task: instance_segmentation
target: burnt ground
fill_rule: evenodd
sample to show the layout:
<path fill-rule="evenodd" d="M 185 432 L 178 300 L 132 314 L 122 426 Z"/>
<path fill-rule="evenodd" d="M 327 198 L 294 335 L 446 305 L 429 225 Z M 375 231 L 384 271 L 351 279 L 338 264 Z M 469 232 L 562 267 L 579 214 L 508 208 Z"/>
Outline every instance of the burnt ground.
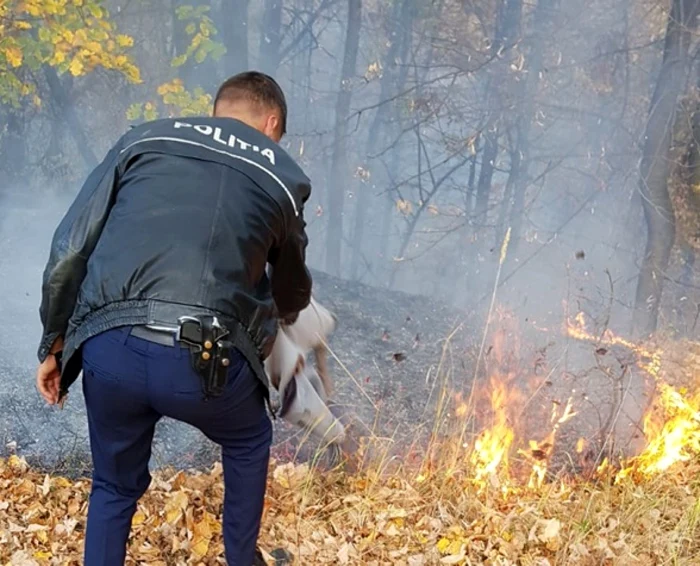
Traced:
<path fill-rule="evenodd" d="M 339 325 L 328 345 L 333 349 L 328 361 L 337 386 L 335 399 L 344 413 L 358 416 L 375 434 L 408 438 L 413 423 L 423 418 L 435 381 L 442 345 L 458 319 L 454 310 L 444 304 L 421 297 L 368 287 L 335 279 L 320 272 L 314 272 L 316 298 L 338 315 Z M 35 389 L 36 350 L 41 328 L 38 315 L 41 278 L 52 231 L 62 209 L 46 207 L 38 212 L 28 198 L 26 203 L 18 202 L 12 216 L 4 218 L 0 227 L 0 292 L 1 302 L 0 350 L 0 455 L 16 452 L 43 466 L 79 472 L 89 469 L 88 441 L 81 378 L 75 383 L 63 410 L 46 406 Z M 208 465 L 218 454 L 218 449 L 193 428 L 164 418 L 157 428 L 152 461 L 153 466 L 173 465 L 183 467 Z M 291 450 L 301 442 L 296 428 L 278 420 L 275 424 L 275 455 L 292 454 Z M 29 225 L 43 232 L 27 231 Z"/>
<path fill-rule="evenodd" d="M 335 401 L 345 415 L 365 424 L 354 428 L 356 432 L 370 432 L 395 455 L 404 458 L 413 439 L 427 436 L 436 421 L 434 406 L 442 391 L 467 390 L 474 374 L 474 362 L 483 330 L 483 316 L 462 313 L 440 301 L 348 282 L 314 271 L 314 293 L 318 300 L 336 313 L 340 323 L 331 339 L 329 364 L 337 387 Z M 39 212 L 30 200 L 13 205 L 13 215 L 3 217 L 0 226 L 0 421 L 0 456 L 15 452 L 42 466 L 72 474 L 88 472 L 90 459 L 81 378 L 74 385 L 63 411 L 45 405 L 35 390 L 36 346 L 41 332 L 38 314 L 41 278 L 51 236 L 63 207 L 43 206 Z M 601 426 L 613 413 L 609 403 L 632 380 L 632 361 L 612 352 L 599 356 L 594 345 L 566 340 L 557 327 L 562 321 L 556 315 L 550 322 L 550 332 L 533 331 L 526 319 L 496 317 L 484 349 L 482 381 L 492 375 L 507 384 L 508 395 L 519 388 L 526 391 L 512 404 L 516 414 L 520 403 L 529 409 L 522 426 L 534 431 L 531 437 L 541 439 L 552 429 L 547 425 L 553 401 L 562 407 L 571 393 L 580 416 L 562 427 L 556 444 L 572 446 L 580 436 L 588 436 L 592 445 Z M 193 428 L 164 418 L 157 428 L 151 466 L 203 467 L 218 458 L 218 449 Z M 298 429 L 280 420 L 275 422 L 274 457 L 307 459 L 312 453 L 311 445 L 296 451 L 302 442 Z M 488 400 L 478 406 L 477 416 L 489 420 Z M 630 429 L 628 420 L 618 419 L 617 428 Z M 630 411 L 637 415 L 640 401 Z"/>
<path fill-rule="evenodd" d="M 424 418 L 432 396 L 436 395 L 436 367 L 440 360 L 444 339 L 451 331 L 456 318 L 453 310 L 444 305 L 418 297 L 371 288 L 338 280 L 319 272 L 314 272 L 315 296 L 337 314 L 340 323 L 330 342 L 329 364 L 337 387 L 334 400 L 344 414 L 358 418 L 376 435 L 407 439 L 414 433 L 413 424 Z M 0 417 L 5 450 L 13 450 L 47 466 L 81 470 L 89 468 L 87 434 L 81 378 L 75 383 L 63 411 L 44 406 L 33 385 L 34 358 L 13 356 L 11 343 L 16 342 L 36 342 L 38 324 L 31 324 L 32 333 L 22 332 L 24 325 L 16 324 L 11 331 L 12 337 L 2 336 L 0 380 L 0 403 L 7 409 Z M 216 446 L 190 427 L 164 418 L 157 430 L 153 452 L 153 466 L 208 466 L 218 455 Z M 297 427 L 275 420 L 274 455 L 290 458 L 303 441 Z M 11 316 L 17 321 L 28 318 L 29 313 L 19 310 Z M 310 456 L 311 449 L 302 447 L 299 457 Z"/>

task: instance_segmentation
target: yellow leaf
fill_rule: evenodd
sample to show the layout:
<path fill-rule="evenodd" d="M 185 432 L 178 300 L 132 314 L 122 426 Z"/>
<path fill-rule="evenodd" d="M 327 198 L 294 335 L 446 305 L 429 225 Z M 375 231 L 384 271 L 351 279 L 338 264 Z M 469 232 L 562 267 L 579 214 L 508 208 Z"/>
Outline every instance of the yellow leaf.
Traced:
<path fill-rule="evenodd" d="M 140 510 L 138 510 L 134 515 L 132 521 L 132 526 L 138 525 L 143 523 L 146 519 L 146 515 Z"/>
<path fill-rule="evenodd" d="M 64 52 L 56 50 L 52 58 L 49 62 L 52 65 L 59 65 L 65 61 L 66 57 Z"/>
<path fill-rule="evenodd" d="M 443 537 L 438 541 L 437 546 L 438 551 L 442 554 L 444 554 L 450 546 L 451 542 L 449 539 Z"/>
<path fill-rule="evenodd" d="M 13 67 L 18 67 L 22 64 L 23 56 L 22 51 L 17 47 L 5 47 L 4 53 L 8 63 Z"/>
<path fill-rule="evenodd" d="M 116 40 L 119 46 L 122 47 L 129 47 L 133 46 L 134 42 L 133 38 L 130 36 L 122 34 L 120 34 L 116 36 Z"/>
<path fill-rule="evenodd" d="M 204 557 L 208 551 L 210 542 L 213 536 L 213 531 L 212 527 L 218 527 L 218 522 L 214 516 L 207 512 L 205 512 L 203 519 L 194 525 L 193 531 L 194 537 L 193 535 L 192 552 L 199 558 Z"/>
<path fill-rule="evenodd" d="M 182 512 L 188 507 L 188 496 L 184 491 L 180 490 L 173 493 L 166 503 L 165 509 L 167 522 L 172 524 L 178 521 L 182 515 Z"/>
<path fill-rule="evenodd" d="M 84 69 L 83 63 L 78 59 L 74 58 L 71 63 L 69 67 L 70 72 L 73 76 L 77 76 L 81 75 Z"/>
<path fill-rule="evenodd" d="M 89 10 L 94 17 L 100 20 L 103 16 L 103 11 L 101 7 L 97 5 L 93 4 L 89 6 Z"/>
<path fill-rule="evenodd" d="M 459 540 L 456 540 L 452 541 L 447 549 L 447 553 L 451 555 L 456 555 L 460 553 L 462 546 L 462 542 Z"/>
<path fill-rule="evenodd" d="M 16 29 L 25 30 L 32 29 L 32 25 L 28 22 L 24 21 L 16 21 L 15 23 L 14 21 L 14 26 Z"/>
<path fill-rule="evenodd" d="M 59 477 L 54 479 L 54 483 L 56 487 L 61 488 L 66 488 L 71 486 L 71 482 L 66 478 L 62 477 Z"/>
<path fill-rule="evenodd" d="M 123 71 L 128 80 L 133 83 L 138 83 L 142 82 L 140 76 L 140 71 L 136 66 L 132 65 L 128 65 Z"/>
<path fill-rule="evenodd" d="M 157 91 L 158 95 L 163 96 L 168 93 L 169 93 L 171 89 L 171 85 L 168 83 L 164 83 L 157 88 Z"/>
<path fill-rule="evenodd" d="M 18 471 L 22 472 L 27 470 L 28 466 L 25 460 L 13 454 L 8 458 L 7 463 L 10 468 L 14 471 Z"/>
<path fill-rule="evenodd" d="M 101 53 L 103 50 L 102 46 L 99 42 L 93 41 L 91 41 L 86 44 L 86 48 L 96 54 Z"/>
<path fill-rule="evenodd" d="M 51 552 L 47 551 L 36 551 L 33 556 L 34 558 L 39 559 L 48 559 L 52 557 L 53 555 Z"/>

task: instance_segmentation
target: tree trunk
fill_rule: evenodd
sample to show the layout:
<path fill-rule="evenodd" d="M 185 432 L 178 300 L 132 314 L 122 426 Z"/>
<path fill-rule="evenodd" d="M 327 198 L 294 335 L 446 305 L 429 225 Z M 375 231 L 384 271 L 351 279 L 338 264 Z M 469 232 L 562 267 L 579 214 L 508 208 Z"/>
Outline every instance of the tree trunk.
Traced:
<path fill-rule="evenodd" d="M 262 26 L 260 32 L 260 42 L 258 67 L 264 72 L 274 76 L 277 71 L 279 63 L 281 36 L 281 29 L 283 0 L 265 0 L 264 14 L 262 20 Z"/>
<path fill-rule="evenodd" d="M 98 159 L 94 152 L 91 144 L 86 135 L 71 99 L 68 95 L 64 86 L 56 71 L 53 67 L 46 65 L 44 68 L 44 73 L 52 97 L 63 112 L 70 132 L 76 143 L 78 150 L 84 161 L 87 169 L 94 169 L 98 164 Z"/>
<path fill-rule="evenodd" d="M 639 186 L 647 229 L 647 242 L 638 282 L 632 328 L 633 335 L 644 336 L 656 331 L 663 286 L 664 272 L 667 268 L 675 237 L 675 219 L 667 184 L 670 170 L 668 158 L 672 140 L 672 130 L 678 97 L 682 90 L 687 67 L 688 52 L 691 30 L 697 27 L 696 16 L 700 1 L 674 0 L 668 22 L 662 64 L 651 102 L 640 169 Z"/>
<path fill-rule="evenodd" d="M 376 111 L 373 121 L 369 129 L 366 143 L 367 151 L 365 163 L 371 158 L 383 137 L 386 127 L 386 119 L 392 106 L 388 101 L 395 89 L 401 90 L 403 85 L 397 85 L 394 71 L 397 64 L 397 56 L 401 46 L 401 65 L 406 64 L 407 49 L 402 48 L 409 43 L 415 7 L 415 0 L 395 0 L 392 12 L 393 28 L 391 35 L 390 45 L 382 62 L 383 73 L 380 83 L 379 106 Z M 369 190 L 370 185 L 360 187 L 355 213 L 350 278 L 356 279 L 360 262 L 365 228 L 368 221 L 368 208 L 370 199 Z M 372 185 L 376 184 L 376 171 L 370 178 L 374 178 Z"/>
<path fill-rule="evenodd" d="M 498 117 L 494 117 L 489 123 L 483 135 L 485 139 L 476 191 L 476 201 L 474 211 L 475 220 L 477 224 L 486 224 L 486 220 L 488 208 L 488 203 L 495 164 L 498 154 L 499 146 L 500 126 Z"/>
<path fill-rule="evenodd" d="M 220 66 L 222 78 L 224 79 L 241 72 L 249 70 L 248 29 L 248 16 L 249 0 L 222 0 L 221 17 L 215 23 L 227 52 L 222 57 Z"/>
<path fill-rule="evenodd" d="M 0 168 L 4 173 L 3 186 L 0 190 L 0 192 L 6 191 L 10 185 L 20 180 L 26 172 L 27 165 L 26 160 L 27 151 L 25 118 L 20 111 L 8 107 L 5 115 L 7 125 L 5 135 L 0 137 L 3 143 L 0 152 Z"/>
<path fill-rule="evenodd" d="M 326 257 L 326 271 L 335 276 L 341 276 L 341 248 L 343 237 L 343 217 L 345 182 L 348 178 L 347 151 L 347 119 L 349 112 L 352 94 L 353 79 L 355 75 L 361 24 L 361 0 L 348 0 L 348 20 L 345 43 L 345 49 L 339 90 L 336 103 L 333 151 L 330 180 L 336 185 L 330 188 Z"/>
<path fill-rule="evenodd" d="M 510 261 L 515 261 L 521 234 L 526 192 L 529 182 L 528 172 L 530 163 L 530 146 L 529 141 L 532 122 L 534 115 L 534 101 L 537 93 L 543 62 L 543 57 L 545 38 L 550 36 L 550 21 L 556 0 L 539 0 L 534 13 L 534 31 L 529 52 L 529 63 L 526 77 L 522 82 L 519 94 L 519 110 L 516 126 L 516 135 L 515 160 L 511 162 L 516 169 L 510 206 L 509 223 L 511 227 Z M 499 243 L 503 241 L 506 227 L 502 225 Z"/>
<path fill-rule="evenodd" d="M 501 134 L 505 103 L 507 98 L 504 91 L 509 73 L 509 60 L 499 52 L 510 48 L 518 36 L 522 9 L 522 0 L 502 0 L 497 20 L 491 52 L 504 58 L 494 65 L 495 69 L 487 89 L 487 98 L 490 103 L 490 115 L 483 133 L 485 140 L 476 194 L 475 217 L 477 224 L 485 224 L 488 212 L 488 202 L 495 165 L 499 152 L 499 139 Z"/>

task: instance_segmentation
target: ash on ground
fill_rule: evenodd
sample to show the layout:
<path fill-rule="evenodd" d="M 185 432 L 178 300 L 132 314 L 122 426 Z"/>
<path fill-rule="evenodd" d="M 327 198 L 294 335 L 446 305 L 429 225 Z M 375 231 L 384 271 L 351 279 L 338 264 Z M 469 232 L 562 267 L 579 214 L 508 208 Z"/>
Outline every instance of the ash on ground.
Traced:
<path fill-rule="evenodd" d="M 338 326 L 329 343 L 329 364 L 336 386 L 334 400 L 345 417 L 355 421 L 354 434 L 370 434 L 386 444 L 392 454 L 403 457 L 411 443 L 424 441 L 436 428 L 435 406 L 445 391 L 451 392 L 446 404 L 454 405 L 453 392 L 468 391 L 474 377 L 485 313 L 468 315 L 438 300 L 351 283 L 314 271 L 314 295 L 338 316 Z M 0 230 L 0 271 L 8 276 L 0 279 L 0 296 L 4 297 L 0 335 L 0 454 L 17 453 L 39 466 L 73 475 L 87 473 L 91 467 L 81 378 L 73 385 L 64 410 L 46 406 L 35 389 L 36 351 L 41 329 L 38 315 L 42 271 L 48 255 L 50 236 L 27 239 L 21 234 L 29 219 L 34 226 L 55 226 L 59 219 L 60 207 L 37 210 L 29 200 L 24 207 L 16 202 L 17 215 L 5 218 Z M 520 375 L 529 376 L 539 392 L 536 402 L 544 412 L 549 409 L 552 400 L 562 404 L 573 387 L 568 378 L 575 374 L 559 363 L 565 336 L 539 333 L 530 349 L 533 353 L 508 362 L 517 366 L 513 383 L 521 382 Z M 219 449 L 192 427 L 164 418 L 157 427 L 151 467 L 205 468 L 219 458 Z M 315 446 L 305 443 L 298 428 L 276 419 L 273 456 L 283 459 L 306 459 L 313 456 Z M 493 362 L 494 345 L 512 353 L 514 346 L 499 336 L 497 319 L 482 352 L 482 370 L 477 378 L 484 384 L 499 371 Z M 603 391 L 608 378 L 587 376 L 585 391 Z M 584 360 L 573 365 L 590 367 L 594 346 L 579 344 Z M 518 342 L 521 329 L 514 328 L 509 339 Z M 569 430 L 572 444 L 580 435 Z M 544 421 L 535 419 L 535 424 L 541 428 Z M 596 400 L 597 411 L 603 402 Z"/>

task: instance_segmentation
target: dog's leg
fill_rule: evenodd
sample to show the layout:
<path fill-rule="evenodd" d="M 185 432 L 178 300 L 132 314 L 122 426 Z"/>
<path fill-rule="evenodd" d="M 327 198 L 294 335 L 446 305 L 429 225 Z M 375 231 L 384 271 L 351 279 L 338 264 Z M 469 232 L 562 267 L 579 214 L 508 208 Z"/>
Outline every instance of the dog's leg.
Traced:
<path fill-rule="evenodd" d="M 327 356 L 326 347 L 322 344 L 314 347 L 313 350 L 316 361 L 316 366 L 317 372 L 323 384 L 326 394 L 326 398 L 330 398 L 333 394 L 333 384 L 328 371 Z"/>

